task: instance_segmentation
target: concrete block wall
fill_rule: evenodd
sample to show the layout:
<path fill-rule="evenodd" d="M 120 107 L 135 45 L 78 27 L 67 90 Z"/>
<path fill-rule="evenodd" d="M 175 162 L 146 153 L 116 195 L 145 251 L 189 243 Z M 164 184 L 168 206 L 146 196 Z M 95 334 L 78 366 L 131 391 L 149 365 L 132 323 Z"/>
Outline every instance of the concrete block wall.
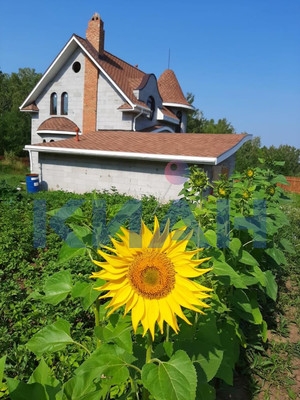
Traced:
<path fill-rule="evenodd" d="M 97 114 L 97 123 L 96 130 L 132 130 L 132 124 L 133 118 L 132 114 L 123 113 L 118 109 L 125 101 L 120 95 L 109 80 L 100 72 L 98 83 Z"/>
<path fill-rule="evenodd" d="M 42 188 L 50 190 L 61 190 L 79 193 L 86 193 L 94 190 L 98 191 L 109 190 L 114 186 L 119 193 L 129 194 L 135 198 L 140 198 L 144 195 L 152 195 L 162 202 L 167 202 L 171 200 L 179 198 L 178 194 L 183 186 L 182 179 L 169 179 L 167 169 L 168 163 L 133 160 L 128 160 L 68 155 L 61 154 L 39 153 L 40 171 L 40 178 L 42 182 Z M 183 173 L 179 171 L 179 177 Z"/>

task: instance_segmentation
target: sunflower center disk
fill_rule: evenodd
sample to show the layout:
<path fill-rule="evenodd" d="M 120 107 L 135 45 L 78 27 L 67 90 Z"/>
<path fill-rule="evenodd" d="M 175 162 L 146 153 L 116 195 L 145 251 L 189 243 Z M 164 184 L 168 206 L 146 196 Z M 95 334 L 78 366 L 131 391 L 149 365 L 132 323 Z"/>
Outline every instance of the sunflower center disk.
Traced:
<path fill-rule="evenodd" d="M 134 290 L 140 295 L 149 299 L 159 299 L 167 296 L 173 289 L 175 285 L 175 272 L 173 264 L 167 256 L 155 249 L 146 249 L 135 257 L 129 268 L 128 278 Z"/>

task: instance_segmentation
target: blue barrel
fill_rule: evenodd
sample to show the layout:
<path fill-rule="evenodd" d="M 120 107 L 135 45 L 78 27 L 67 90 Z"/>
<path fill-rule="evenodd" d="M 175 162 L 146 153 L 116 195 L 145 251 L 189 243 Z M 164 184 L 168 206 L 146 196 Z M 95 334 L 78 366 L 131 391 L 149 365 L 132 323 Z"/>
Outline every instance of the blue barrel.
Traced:
<path fill-rule="evenodd" d="M 30 193 L 35 193 L 39 191 L 39 178 L 38 174 L 33 174 L 34 173 L 30 174 L 26 174 L 26 184 L 27 192 Z"/>

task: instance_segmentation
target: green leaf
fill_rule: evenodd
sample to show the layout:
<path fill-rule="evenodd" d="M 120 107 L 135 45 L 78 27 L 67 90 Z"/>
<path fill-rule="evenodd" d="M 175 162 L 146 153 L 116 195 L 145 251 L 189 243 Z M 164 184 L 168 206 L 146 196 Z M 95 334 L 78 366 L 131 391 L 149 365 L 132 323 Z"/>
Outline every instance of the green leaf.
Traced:
<path fill-rule="evenodd" d="M 90 228 L 89 227 L 75 224 L 69 224 L 69 225 L 72 230 L 72 232 L 70 232 L 65 240 L 66 244 L 72 248 L 84 248 L 88 246 L 92 246 L 92 232 Z"/>
<path fill-rule="evenodd" d="M 132 327 L 130 318 L 120 316 L 120 317 L 117 323 L 113 325 L 111 322 L 104 326 L 99 326 L 95 328 L 95 333 L 97 337 L 102 341 L 100 342 L 109 343 L 114 343 L 129 352 L 132 352 L 132 337 L 131 333 L 132 331 Z"/>
<path fill-rule="evenodd" d="M 70 292 L 72 288 L 72 278 L 71 274 L 69 270 L 63 270 L 55 273 L 46 280 L 44 286 L 44 295 L 38 294 L 39 293 L 34 293 L 30 296 L 36 300 L 41 300 L 46 303 L 54 305 L 58 305 L 61 301 L 65 299 Z"/>
<path fill-rule="evenodd" d="M 199 316 L 198 320 L 196 334 L 193 326 L 185 326 L 186 329 L 184 333 L 184 340 L 176 340 L 174 343 L 174 350 L 184 350 L 196 366 L 200 366 L 197 368 L 198 374 L 198 381 L 203 382 L 208 382 L 212 380 L 217 373 L 223 357 L 223 350 L 221 347 L 218 329 L 217 327 L 216 318 L 213 312 L 208 311 L 206 315 Z M 190 330 L 191 334 L 187 331 Z"/>
<path fill-rule="evenodd" d="M 207 383 L 199 383 L 197 386 L 197 394 L 196 399 L 199 400 L 214 400 L 216 399 L 216 395 L 214 387 L 213 387 Z"/>
<path fill-rule="evenodd" d="M 280 184 L 288 185 L 288 182 L 286 178 L 284 178 L 286 177 L 282 175 L 278 175 L 272 179 L 271 183 L 273 184 L 282 183 Z"/>
<path fill-rule="evenodd" d="M 289 253 L 290 254 L 296 254 L 295 248 L 294 247 L 291 242 L 287 239 L 286 238 L 282 238 L 281 240 L 280 238 L 280 243 L 281 247 L 285 250 L 284 251 Z"/>
<path fill-rule="evenodd" d="M 34 371 L 30 377 L 28 381 L 29 384 L 34 383 L 39 383 L 43 385 L 46 385 L 55 386 L 59 385 L 59 381 L 55 379 L 52 375 L 52 371 L 51 370 L 46 363 L 43 358 L 42 358 L 38 366 Z"/>
<path fill-rule="evenodd" d="M 84 361 L 76 371 L 76 375 L 82 375 L 89 374 L 90 379 L 94 379 L 102 377 L 101 385 L 108 385 L 121 384 L 127 381 L 129 375 L 128 364 L 130 364 L 136 359 L 131 354 L 122 348 L 116 345 L 107 344 L 103 344 L 100 348 L 95 351 L 86 361 Z"/>
<path fill-rule="evenodd" d="M 217 247 L 217 235 L 215 231 L 213 230 L 207 230 L 204 235 L 205 238 L 208 244 L 213 247 Z"/>
<path fill-rule="evenodd" d="M 2 383 L 4 374 L 5 364 L 6 360 L 6 356 L 2 356 L 4 357 L 1 357 L 0 362 L 0 384 Z"/>
<path fill-rule="evenodd" d="M 272 247 L 274 248 L 269 248 L 264 251 L 279 265 L 286 265 L 287 263 L 286 257 L 285 256 L 283 252 L 277 248 L 276 248 Z"/>
<path fill-rule="evenodd" d="M 51 325 L 47 326 L 41 330 L 32 337 L 27 344 L 28 349 L 34 353 L 39 356 L 47 352 L 51 352 L 50 353 L 64 349 L 68 344 L 74 343 L 74 342 L 70 335 L 70 324 L 66 320 L 60 319 Z"/>
<path fill-rule="evenodd" d="M 276 282 L 275 277 L 272 272 L 268 270 L 268 271 L 265 272 L 266 282 L 266 292 L 269 297 L 273 300 L 276 301 L 278 289 L 278 286 Z"/>
<path fill-rule="evenodd" d="M 186 353 L 179 349 L 168 362 L 161 362 L 157 365 L 152 363 L 144 364 L 142 371 L 142 383 L 155 399 L 164 400 L 195 400 L 197 380 L 196 371 L 192 362 Z"/>
<path fill-rule="evenodd" d="M 87 252 L 87 251 L 86 247 L 80 247 L 78 248 L 70 247 L 65 241 L 61 248 L 58 257 L 58 261 L 61 262 L 65 262 L 75 257 L 84 256 Z"/>
<path fill-rule="evenodd" d="M 252 310 L 252 314 L 253 318 L 255 324 L 258 325 L 262 324 L 263 320 L 262 315 L 260 310 L 259 305 L 256 299 L 255 298 L 251 298 L 250 301 Z"/>
<path fill-rule="evenodd" d="M 222 276 L 226 278 L 227 278 L 227 282 L 224 282 L 224 284 L 232 285 L 236 287 L 237 288 L 246 288 L 246 286 L 241 277 L 230 265 L 225 262 L 222 262 L 217 260 L 213 260 L 213 268 L 212 273 L 218 277 Z"/>
<path fill-rule="evenodd" d="M 237 238 L 232 238 L 234 239 L 230 240 L 229 245 L 230 250 L 231 250 L 235 257 L 238 257 L 239 253 L 241 249 L 242 245 L 241 241 Z"/>
<path fill-rule="evenodd" d="M 72 290 L 72 294 L 73 298 L 81 298 L 84 310 L 87 310 L 95 301 L 99 296 L 100 295 L 99 291 L 95 290 L 95 287 L 98 287 L 102 285 L 104 281 L 100 281 L 98 278 L 96 282 L 77 282 L 74 286 Z"/>
<path fill-rule="evenodd" d="M 6 379 L 10 397 L 9 396 L 10 400 L 52 400 L 56 399 L 53 397 L 49 398 L 45 391 L 45 387 L 39 383 L 27 384 L 23 382 L 10 378 Z"/>
<path fill-rule="evenodd" d="M 233 385 L 233 374 L 236 362 L 239 358 L 240 350 L 240 344 L 238 336 L 236 334 L 236 329 L 229 321 L 225 319 L 220 327 L 219 334 L 220 339 L 224 352 L 222 362 L 220 366 L 216 376 L 223 380 L 229 385 Z"/>
<path fill-rule="evenodd" d="M 60 219 L 65 220 L 71 217 L 71 216 L 76 218 L 75 219 L 81 218 L 83 217 L 83 213 L 80 207 L 82 205 L 83 201 L 84 200 L 77 200 L 75 205 L 70 203 L 72 202 L 68 202 L 62 207 L 48 211 L 47 214 L 53 217 L 55 217 Z"/>
<path fill-rule="evenodd" d="M 253 275 L 257 280 L 263 287 L 266 287 L 266 277 L 264 272 L 256 265 L 253 267 L 253 271 L 250 271 L 251 275 Z"/>
<path fill-rule="evenodd" d="M 63 390 L 66 400 L 98 400 L 101 398 L 105 398 L 106 390 L 101 397 L 101 390 L 99 389 L 99 385 L 97 386 L 89 374 L 76 375 L 63 385 Z"/>
<path fill-rule="evenodd" d="M 258 264 L 257 260 L 248 252 L 244 250 L 242 252 L 242 256 L 239 260 L 239 262 L 243 262 L 241 263 L 248 265 L 253 266 Z"/>
<path fill-rule="evenodd" d="M 236 290 L 234 294 L 234 302 L 237 308 L 236 310 L 244 319 L 252 323 L 259 325 L 261 324 L 263 319 L 260 311 L 258 303 L 255 296 L 256 296 L 254 292 L 248 291 L 249 296 L 242 290 Z M 243 313 L 237 311 L 239 310 L 243 311 L 241 312 Z"/>

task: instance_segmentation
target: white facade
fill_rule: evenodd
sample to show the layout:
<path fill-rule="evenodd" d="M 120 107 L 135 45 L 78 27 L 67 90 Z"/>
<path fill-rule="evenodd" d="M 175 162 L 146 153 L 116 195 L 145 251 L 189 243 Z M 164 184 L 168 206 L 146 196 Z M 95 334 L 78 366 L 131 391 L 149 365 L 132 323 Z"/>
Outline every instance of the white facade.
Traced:
<path fill-rule="evenodd" d="M 49 190 L 61 190 L 79 193 L 83 193 L 90 192 L 94 190 L 99 191 L 109 190 L 114 187 L 121 193 L 127 194 L 139 199 L 146 195 L 152 195 L 162 202 L 168 202 L 169 200 L 179 198 L 178 194 L 182 188 L 182 183 L 175 184 L 176 179 L 169 179 L 167 169 L 168 163 L 149 161 L 120 159 L 99 157 L 67 155 L 39 153 L 40 170 L 35 172 L 40 174 L 41 188 Z M 179 175 L 177 182 L 182 182 L 182 176 Z"/>

